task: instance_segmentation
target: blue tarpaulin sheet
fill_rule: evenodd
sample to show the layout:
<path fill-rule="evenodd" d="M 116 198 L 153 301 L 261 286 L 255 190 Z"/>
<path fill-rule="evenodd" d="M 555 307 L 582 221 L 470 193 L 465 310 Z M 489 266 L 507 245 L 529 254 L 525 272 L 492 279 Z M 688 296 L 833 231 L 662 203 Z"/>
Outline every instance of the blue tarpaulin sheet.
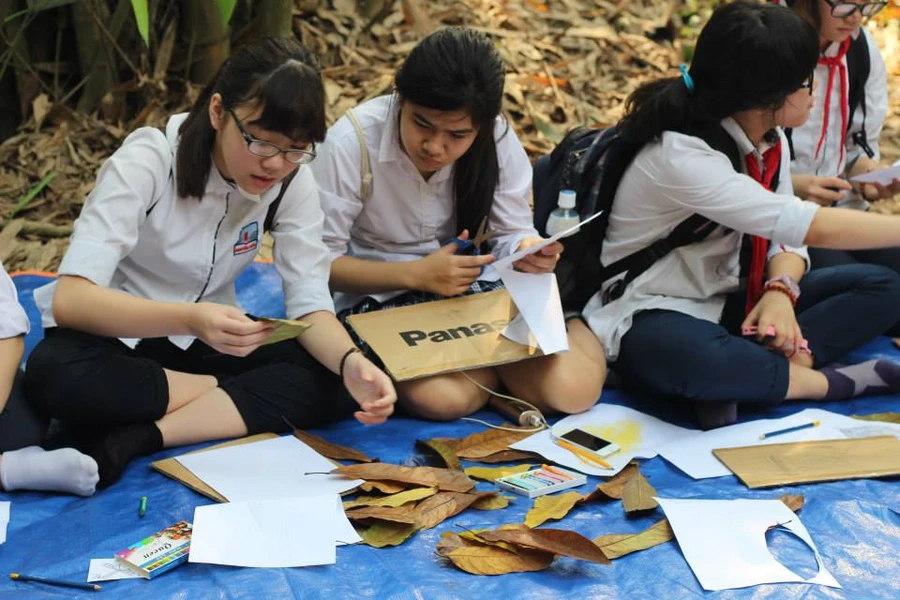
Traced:
<path fill-rule="evenodd" d="M 559 557 L 548 570 L 535 573 L 477 577 L 454 568 L 434 553 L 442 532 L 495 527 L 522 522 L 533 501 L 517 495 L 509 508 L 496 511 L 467 510 L 430 530 L 419 532 L 399 547 L 380 549 L 360 545 L 338 548 L 336 565 L 310 568 L 262 569 L 185 564 L 152 580 L 135 579 L 105 582 L 98 593 L 10 581 L 6 574 L 14 572 L 85 582 L 90 558 L 111 558 L 114 552 L 181 519 L 192 520 L 195 507 L 213 502 L 149 468 L 149 462 L 209 445 L 168 450 L 132 463 L 121 481 L 89 498 L 29 492 L 0 493 L 0 499 L 12 502 L 7 542 L 0 546 L 0 599 L 53 599 L 77 597 L 184 599 L 378 598 L 395 599 L 507 598 L 511 599 L 572 598 L 678 599 L 699 597 L 773 599 L 841 598 L 900 599 L 900 513 L 899 478 L 850 480 L 751 491 L 732 476 L 695 481 L 659 457 L 641 462 L 641 470 L 662 498 L 771 499 L 787 494 L 803 494 L 806 502 L 799 515 L 819 549 L 825 564 L 843 587 L 839 590 L 803 583 L 774 584 L 720 592 L 704 592 L 674 541 L 620 558 L 608 566 Z M 385 462 L 413 465 L 424 459 L 413 446 L 416 439 L 463 437 L 485 428 L 470 422 L 435 423 L 394 417 L 385 425 L 366 427 L 349 419 L 311 432 L 330 441 L 351 446 Z M 660 511 L 638 518 L 626 519 L 619 501 L 589 504 L 575 509 L 561 521 L 549 521 L 544 527 L 568 529 L 589 536 L 642 531 L 663 517 Z M 256 315 L 282 316 L 281 286 L 271 265 L 254 264 L 242 275 L 237 287 L 243 307 Z M 850 415 L 900 411 L 900 400 L 894 396 L 839 402 L 794 402 L 774 409 L 743 412 L 741 419 L 780 417 L 814 406 Z M 774 555 L 790 568 L 808 577 L 816 571 L 810 551 L 788 537 L 775 535 L 769 544 Z M 628 405 L 680 425 L 690 425 L 686 411 L 677 406 L 663 406 L 610 389 L 603 394 L 603 402 Z M 30 292 L 50 278 L 22 274 L 14 279 L 35 327 L 27 342 L 30 349 L 42 334 Z M 888 339 L 882 337 L 854 354 L 848 363 L 875 357 L 900 358 Z M 138 518 L 139 497 L 150 498 L 146 517 Z M 590 477 L 587 485 L 576 489 L 584 494 L 602 480 Z M 499 423 L 497 416 L 486 412 L 476 416 Z M 489 483 L 479 483 L 479 489 L 496 489 Z"/>

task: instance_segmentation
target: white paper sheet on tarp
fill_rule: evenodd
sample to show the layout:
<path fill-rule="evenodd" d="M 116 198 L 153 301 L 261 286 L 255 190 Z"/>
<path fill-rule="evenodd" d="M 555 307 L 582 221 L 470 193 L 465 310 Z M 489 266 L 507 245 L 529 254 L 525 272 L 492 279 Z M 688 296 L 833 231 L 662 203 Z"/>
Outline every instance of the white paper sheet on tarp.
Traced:
<path fill-rule="evenodd" d="M 882 185 L 889 185 L 895 180 L 900 180 L 900 161 L 896 161 L 892 166 L 856 176 L 851 178 L 851 181 L 862 183 L 878 183 Z"/>
<path fill-rule="evenodd" d="M 336 544 L 351 526 L 340 506 L 340 497 L 332 495 L 313 496 L 265 501 L 235 502 L 196 507 L 194 515 L 189 562 L 265 568 L 295 567 L 332 564 L 336 563 Z"/>
<path fill-rule="evenodd" d="M 543 241 L 493 263 L 513 301 L 537 341 L 537 345 L 545 355 L 551 354 L 569 349 L 561 301 L 555 274 L 551 273 L 534 274 L 515 271 L 513 264 L 526 256 L 537 252 L 559 239 L 576 232 L 582 226 L 600 216 L 600 211 L 576 225 Z M 522 343 L 521 335 L 512 334 L 509 338 Z"/>
<path fill-rule="evenodd" d="M 597 404 L 588 411 L 562 419 L 549 430 L 542 431 L 509 446 L 514 449 L 535 452 L 549 460 L 589 475 L 602 476 L 612 476 L 619 472 L 634 458 L 651 458 L 656 456 L 656 446 L 696 434 L 697 430 L 680 427 L 627 407 L 607 404 Z M 621 446 L 619 451 L 604 458 L 614 469 L 609 470 L 589 465 L 572 453 L 554 442 L 553 435 L 560 435 L 577 427 Z"/>
<path fill-rule="evenodd" d="M 740 588 L 763 584 L 786 582 L 805 582 L 840 588 L 840 585 L 825 567 L 817 548 L 798 516 L 780 500 L 755 500 L 749 499 L 727 500 L 690 500 L 657 498 L 673 531 L 684 556 L 703 588 L 710 591 Z M 786 528 L 808 545 L 815 556 L 819 569 L 814 577 L 806 580 L 777 561 L 768 549 L 765 532 L 774 525 Z"/>
<path fill-rule="evenodd" d="M 868 437 L 879 435 L 900 435 L 900 425 L 889 423 L 860 420 L 820 409 L 807 409 L 787 417 L 752 421 L 728 426 L 696 434 L 658 448 L 660 455 L 692 478 L 699 479 L 732 475 L 731 471 L 711 453 L 713 449 L 806 441 Z M 807 423 L 819 420 L 819 426 L 779 435 L 770 438 L 760 439 L 761 434 Z"/>
<path fill-rule="evenodd" d="M 7 536 L 7 531 L 10 518 L 10 511 L 11 503 L 8 501 L 0 501 L 0 544 L 5 543 Z"/>
<path fill-rule="evenodd" d="M 104 559 L 90 559 L 90 564 L 86 582 L 90 583 L 94 582 L 124 579 L 141 578 L 141 575 L 124 565 L 117 562 L 115 558 L 108 558 Z"/>
<path fill-rule="evenodd" d="M 336 468 L 333 463 L 293 436 L 285 436 L 258 442 L 243 444 L 176 457 L 178 461 L 204 482 L 230 501 L 266 500 L 348 492 L 363 481 L 336 475 L 306 473 L 327 473 Z"/>

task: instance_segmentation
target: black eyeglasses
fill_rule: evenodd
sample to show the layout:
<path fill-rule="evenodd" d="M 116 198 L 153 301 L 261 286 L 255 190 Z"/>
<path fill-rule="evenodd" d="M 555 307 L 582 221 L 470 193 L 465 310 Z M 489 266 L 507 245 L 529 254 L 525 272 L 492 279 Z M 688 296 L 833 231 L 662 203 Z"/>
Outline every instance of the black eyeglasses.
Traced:
<path fill-rule="evenodd" d="M 800 89 L 808 89 L 811 96 L 813 94 L 814 80 L 814 71 L 811 71 L 807 79 L 801 84 Z"/>
<path fill-rule="evenodd" d="M 845 18 L 851 16 L 858 10 L 865 17 L 870 17 L 878 13 L 887 5 L 887 1 L 879 2 L 871 2 L 859 4 L 848 2 L 837 2 L 833 0 L 824 0 L 831 8 L 831 16 L 838 18 Z"/>
<path fill-rule="evenodd" d="M 272 157 L 280 153 L 284 154 L 287 161 L 293 164 L 307 164 L 311 162 L 316 158 L 315 145 L 311 143 L 311 150 L 305 150 L 292 148 L 286 150 L 278 147 L 268 142 L 254 138 L 245 130 L 241 122 L 232 109 L 226 109 L 233 118 L 239 130 L 247 145 L 248 152 L 258 156 L 267 158 Z"/>

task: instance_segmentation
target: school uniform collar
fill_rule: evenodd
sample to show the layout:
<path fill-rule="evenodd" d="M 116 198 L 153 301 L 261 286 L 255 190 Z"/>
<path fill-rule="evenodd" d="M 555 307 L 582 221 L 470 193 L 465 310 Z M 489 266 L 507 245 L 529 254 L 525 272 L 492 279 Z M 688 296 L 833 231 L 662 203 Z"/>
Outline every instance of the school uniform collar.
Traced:
<path fill-rule="evenodd" d="M 841 43 L 837 42 L 831 42 L 821 53 L 822 57 L 834 57 L 839 53 L 840 49 Z M 852 40 L 856 40 L 862 33 L 862 26 L 861 26 L 851 34 Z"/>
<path fill-rule="evenodd" d="M 392 94 L 387 104 L 387 115 L 384 121 L 378 155 L 378 162 L 383 163 L 394 162 L 402 169 L 411 174 L 420 175 L 411 160 L 401 148 L 399 133 L 399 96 Z M 428 181 L 428 185 L 438 183 L 448 179 L 453 169 L 453 163 L 435 172 Z"/>
<path fill-rule="evenodd" d="M 764 152 L 780 142 L 780 136 L 777 135 L 777 130 L 771 130 L 776 135 L 767 135 L 758 146 L 755 146 L 737 122 L 731 117 L 721 120 L 721 125 L 729 135 L 733 138 L 737 145 L 739 151 L 742 156 L 753 153 L 755 153 L 759 159 Z M 770 142 L 765 138 L 770 138 L 776 141 Z"/>

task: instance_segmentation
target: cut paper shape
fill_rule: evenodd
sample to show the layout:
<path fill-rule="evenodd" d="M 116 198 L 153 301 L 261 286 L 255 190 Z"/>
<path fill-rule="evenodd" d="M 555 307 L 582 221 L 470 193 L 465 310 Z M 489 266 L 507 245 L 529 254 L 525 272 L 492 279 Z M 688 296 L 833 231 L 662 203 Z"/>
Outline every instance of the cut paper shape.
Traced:
<path fill-rule="evenodd" d="M 586 474 L 605 477 L 613 476 L 623 469 L 633 458 L 651 458 L 657 455 L 656 447 L 698 433 L 697 430 L 680 427 L 627 407 L 608 404 L 598 404 L 586 412 L 564 418 L 554 425 L 552 430 L 544 430 L 509 446 L 513 449 L 534 452 L 551 461 Z M 614 468 L 610 470 L 585 463 L 574 454 L 556 444 L 552 438 L 577 427 L 620 446 L 619 451 L 603 459 Z"/>
<path fill-rule="evenodd" d="M 684 556 L 703 588 L 710 591 L 740 588 L 769 583 L 792 582 L 805 582 L 840 588 L 840 584 L 826 568 L 815 544 L 798 517 L 780 500 L 686 500 L 657 498 L 670 524 Z M 782 527 L 790 531 L 806 544 L 814 552 L 819 572 L 811 578 L 803 578 L 780 563 L 771 555 L 766 539 L 766 532 L 772 527 Z"/>
<path fill-rule="evenodd" d="M 891 166 L 853 177 L 850 181 L 861 183 L 877 183 L 883 185 L 889 185 L 895 180 L 900 179 L 900 160 Z"/>
<path fill-rule="evenodd" d="M 526 256 L 537 252 L 559 239 L 576 232 L 582 226 L 600 216 L 600 211 L 576 225 L 541 242 L 497 261 L 493 264 L 515 304 L 537 342 L 538 346 L 545 355 L 551 354 L 569 349 L 560 295 L 555 274 L 551 273 L 538 274 L 519 272 L 515 270 L 513 264 Z M 520 333 L 514 340 L 522 342 Z"/>

